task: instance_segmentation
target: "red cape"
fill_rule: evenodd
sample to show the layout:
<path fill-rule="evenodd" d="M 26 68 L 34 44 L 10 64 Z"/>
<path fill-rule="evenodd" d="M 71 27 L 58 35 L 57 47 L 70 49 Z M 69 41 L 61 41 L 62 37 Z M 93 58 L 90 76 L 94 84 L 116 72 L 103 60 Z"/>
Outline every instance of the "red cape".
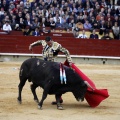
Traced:
<path fill-rule="evenodd" d="M 71 67 L 76 71 L 74 72 L 78 73 L 83 80 L 88 82 L 91 86 L 92 88 L 93 86 L 94 90 L 93 92 L 89 87 L 87 90 L 85 97 L 86 100 L 91 107 L 96 107 L 105 99 L 109 97 L 109 95 L 107 89 L 97 89 L 93 81 L 88 78 L 82 71 L 79 71 L 81 70 L 76 67 L 78 66 L 74 66 L 76 65 L 72 63 L 72 66 Z M 67 66 L 69 66 L 69 65 L 66 60 L 64 64 Z"/>

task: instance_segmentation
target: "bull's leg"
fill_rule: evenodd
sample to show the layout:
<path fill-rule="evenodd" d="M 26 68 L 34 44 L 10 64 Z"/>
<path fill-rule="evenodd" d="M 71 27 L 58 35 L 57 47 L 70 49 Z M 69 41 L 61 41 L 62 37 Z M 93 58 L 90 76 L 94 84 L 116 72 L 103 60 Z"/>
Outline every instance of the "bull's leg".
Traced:
<path fill-rule="evenodd" d="M 56 97 L 57 107 L 58 110 L 63 110 L 63 107 L 62 107 L 60 102 L 61 98 L 62 95 L 60 94 L 56 94 L 55 97 Z"/>
<path fill-rule="evenodd" d="M 18 86 L 18 98 L 17 99 L 20 104 L 21 104 L 22 100 L 21 94 L 22 92 L 23 87 L 25 84 L 27 80 L 28 79 L 25 79 L 21 80 Z"/>
<path fill-rule="evenodd" d="M 40 109 L 42 109 L 43 101 L 46 99 L 47 95 L 48 92 L 45 90 L 44 90 L 41 101 L 39 102 L 38 107 Z"/>
<path fill-rule="evenodd" d="M 31 91 L 32 91 L 34 98 L 34 102 L 35 100 L 38 104 L 39 102 L 38 98 L 36 92 L 37 91 L 35 91 L 38 86 L 39 85 L 37 85 L 33 83 L 34 84 L 31 84 L 30 88 L 31 86 Z"/>
<path fill-rule="evenodd" d="M 38 108 L 41 109 L 42 109 L 43 102 L 46 98 L 50 88 L 51 87 L 50 82 L 45 85 L 43 93 L 42 98 L 38 105 Z"/>

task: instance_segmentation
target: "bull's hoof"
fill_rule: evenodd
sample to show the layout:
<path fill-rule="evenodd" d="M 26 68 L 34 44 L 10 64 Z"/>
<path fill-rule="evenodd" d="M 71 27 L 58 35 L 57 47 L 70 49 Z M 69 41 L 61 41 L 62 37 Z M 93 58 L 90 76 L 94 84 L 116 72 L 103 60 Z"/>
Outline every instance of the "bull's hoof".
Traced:
<path fill-rule="evenodd" d="M 84 100 L 84 98 L 81 98 L 81 102 L 85 101 Z"/>
<path fill-rule="evenodd" d="M 38 109 L 42 110 L 42 107 L 38 105 Z"/>
<path fill-rule="evenodd" d="M 22 102 L 23 101 L 19 100 L 19 98 L 17 98 L 17 102 L 20 104 L 22 104 Z"/>
<path fill-rule="evenodd" d="M 39 103 L 39 100 L 35 99 L 33 100 L 37 103 Z"/>
<path fill-rule="evenodd" d="M 60 110 L 64 110 L 62 106 L 58 106 L 57 109 Z"/>

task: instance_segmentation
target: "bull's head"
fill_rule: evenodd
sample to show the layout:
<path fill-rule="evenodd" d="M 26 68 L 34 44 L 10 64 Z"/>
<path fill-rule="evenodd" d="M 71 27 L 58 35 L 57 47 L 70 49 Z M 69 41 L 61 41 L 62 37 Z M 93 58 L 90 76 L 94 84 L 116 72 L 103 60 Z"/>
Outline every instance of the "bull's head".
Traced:
<path fill-rule="evenodd" d="M 76 86 L 74 90 L 72 92 L 77 101 L 83 101 L 84 99 L 85 94 L 87 90 L 87 85 L 85 83 L 84 85 L 80 87 L 81 86 Z"/>

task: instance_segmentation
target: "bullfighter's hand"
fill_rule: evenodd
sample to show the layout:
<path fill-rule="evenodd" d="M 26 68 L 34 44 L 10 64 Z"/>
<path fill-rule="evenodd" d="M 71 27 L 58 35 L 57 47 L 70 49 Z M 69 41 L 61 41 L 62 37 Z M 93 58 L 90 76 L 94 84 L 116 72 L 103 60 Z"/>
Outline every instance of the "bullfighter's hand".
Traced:
<path fill-rule="evenodd" d="M 32 46 L 30 44 L 29 49 L 30 50 L 32 50 Z"/>
<path fill-rule="evenodd" d="M 72 64 L 74 63 L 70 62 L 69 63 L 69 67 L 73 70 L 76 71 L 72 68 Z"/>

